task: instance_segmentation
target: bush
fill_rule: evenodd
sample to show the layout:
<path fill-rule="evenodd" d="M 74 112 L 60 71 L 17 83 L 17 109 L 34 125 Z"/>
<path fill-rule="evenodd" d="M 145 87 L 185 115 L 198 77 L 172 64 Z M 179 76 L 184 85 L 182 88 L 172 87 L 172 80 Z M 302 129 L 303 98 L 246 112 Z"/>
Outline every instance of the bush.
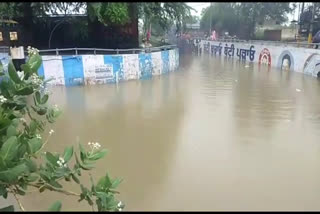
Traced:
<path fill-rule="evenodd" d="M 104 211 L 121 211 L 125 206 L 115 198 L 116 191 L 115 190 L 122 180 L 118 179 L 112 179 L 107 175 L 103 176 L 96 185 L 90 175 L 91 185 L 90 189 L 80 183 L 79 176 L 81 176 L 83 171 L 88 171 L 94 168 L 95 162 L 104 157 L 106 153 L 106 149 L 101 149 L 99 143 L 88 143 L 90 149 L 87 151 L 80 143 L 78 152 L 74 151 L 73 146 L 66 147 L 62 154 L 48 152 L 43 152 L 44 149 L 54 131 L 49 131 L 49 136 L 45 141 L 42 137 L 45 127 L 47 123 L 54 123 L 61 112 L 56 105 L 52 107 L 47 104 L 49 97 L 45 86 L 48 81 L 44 81 L 43 77 L 39 77 L 37 73 L 42 61 L 41 57 L 36 49 L 28 48 L 28 59 L 26 63 L 21 66 L 22 72 L 17 72 L 11 60 L 8 65 L 8 71 L 4 72 L 2 64 L 0 74 L 2 78 L 0 85 L 0 195 L 6 199 L 9 194 L 13 194 L 19 205 L 21 210 L 25 211 L 19 199 L 27 193 L 29 187 L 34 187 L 38 189 L 39 193 L 46 191 L 54 191 L 73 196 L 79 197 L 79 201 L 86 200 L 93 210 Z M 81 193 L 76 193 L 66 190 L 60 182 L 63 180 L 79 184 Z M 49 210 L 52 211 L 60 211 L 62 202 L 58 201 L 53 203 Z M 13 205 L 1 208 L 1 211 L 13 211 Z M 33 97 L 33 102 L 27 102 L 29 97 Z M 70 162 L 73 157 L 75 161 L 72 167 Z"/>

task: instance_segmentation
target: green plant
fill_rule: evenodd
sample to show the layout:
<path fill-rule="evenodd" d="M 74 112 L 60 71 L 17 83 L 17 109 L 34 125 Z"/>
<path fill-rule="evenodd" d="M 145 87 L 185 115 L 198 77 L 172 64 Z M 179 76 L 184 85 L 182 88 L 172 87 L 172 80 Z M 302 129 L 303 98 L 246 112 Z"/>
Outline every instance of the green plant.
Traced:
<path fill-rule="evenodd" d="M 121 211 L 125 206 L 115 198 L 116 190 L 121 181 L 120 179 L 111 179 L 108 174 L 104 176 L 95 184 L 90 174 L 91 187 L 88 188 L 81 184 L 79 178 L 83 171 L 88 171 L 94 168 L 95 162 L 104 157 L 107 152 L 106 149 L 101 149 L 99 143 L 88 143 L 90 148 L 88 151 L 79 143 L 79 152 L 74 151 L 73 146 L 66 147 L 62 154 L 48 152 L 42 152 L 54 131 L 50 130 L 48 139 L 43 140 L 41 135 L 43 134 L 48 123 L 54 123 L 61 112 L 57 106 L 50 107 L 48 104 L 49 95 L 45 88 L 46 81 L 41 77 L 38 76 L 37 71 L 41 64 L 41 57 L 36 49 L 28 48 L 28 58 L 27 63 L 21 66 L 22 72 L 17 72 L 11 61 L 8 65 L 8 72 L 1 71 L 2 80 L 0 84 L 0 195 L 6 199 L 9 194 L 13 194 L 19 205 L 21 210 L 25 211 L 18 197 L 26 195 L 30 187 L 36 188 L 41 193 L 45 191 L 53 191 L 65 194 L 79 197 L 79 201 L 84 200 L 90 204 L 93 210 L 104 211 Z M 62 180 L 79 184 L 81 193 L 76 193 L 66 190 L 61 183 Z M 59 211 L 61 208 L 61 202 L 57 201 L 50 207 L 49 211 Z M 13 206 L 11 205 L 0 210 L 1 211 L 13 211 Z M 72 157 L 75 164 L 71 164 Z M 29 97 L 33 99 L 30 103 Z"/>

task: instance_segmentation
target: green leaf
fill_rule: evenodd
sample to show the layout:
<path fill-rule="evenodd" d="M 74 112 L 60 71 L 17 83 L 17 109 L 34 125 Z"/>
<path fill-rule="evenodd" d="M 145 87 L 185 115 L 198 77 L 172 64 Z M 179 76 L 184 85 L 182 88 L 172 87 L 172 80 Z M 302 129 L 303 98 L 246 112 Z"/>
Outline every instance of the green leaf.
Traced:
<path fill-rule="evenodd" d="M 11 125 L 10 125 L 7 130 L 7 137 L 9 138 L 13 136 L 16 136 L 17 135 L 17 131 L 15 126 Z"/>
<path fill-rule="evenodd" d="M 28 172 L 28 170 L 27 166 L 23 163 L 7 170 L 3 171 L 0 172 L 0 180 L 3 181 L 11 183 L 16 181 L 15 180 L 23 173 L 26 172 Z"/>
<path fill-rule="evenodd" d="M 77 183 L 80 184 L 80 181 L 75 174 L 71 174 L 72 179 Z"/>
<path fill-rule="evenodd" d="M 80 153 L 80 157 L 82 162 L 83 162 L 87 159 L 87 155 L 82 145 L 80 144 L 79 143 Z"/>
<path fill-rule="evenodd" d="M 0 212 L 14 212 L 14 207 L 15 206 L 11 205 L 0 209 Z"/>
<path fill-rule="evenodd" d="M 12 126 L 17 127 L 19 124 L 19 120 L 20 119 L 16 118 L 12 120 Z"/>
<path fill-rule="evenodd" d="M 106 176 L 103 177 L 99 180 L 97 185 L 96 188 L 99 191 L 105 191 L 105 190 L 110 188 L 112 185 L 111 179 L 109 177 L 107 173 Z"/>
<path fill-rule="evenodd" d="M 107 151 L 106 149 L 101 149 L 103 150 L 99 151 L 92 155 L 88 157 L 89 160 L 94 161 L 102 158 L 106 155 Z"/>
<path fill-rule="evenodd" d="M 36 130 L 38 126 L 36 121 L 35 120 L 31 120 L 30 124 L 29 125 L 29 131 L 32 133 L 34 133 Z"/>
<path fill-rule="evenodd" d="M 29 95 L 33 93 L 33 88 L 31 87 L 24 87 L 24 88 L 17 90 L 16 93 L 18 95 L 23 95 L 24 96 Z"/>
<path fill-rule="evenodd" d="M 32 55 L 29 59 L 27 63 L 30 67 L 32 70 L 32 72 L 37 73 L 39 68 L 40 68 L 42 61 L 41 56 L 38 54 L 34 54 L 36 55 Z"/>
<path fill-rule="evenodd" d="M 46 93 L 42 98 L 41 100 L 41 104 L 43 104 L 43 105 L 48 101 L 49 97 Z"/>
<path fill-rule="evenodd" d="M 41 149 L 42 145 L 42 143 L 41 139 L 35 138 L 34 138 L 28 141 L 28 143 L 29 149 L 31 154 L 33 154 L 37 152 Z"/>
<path fill-rule="evenodd" d="M 5 170 L 7 169 L 6 165 L 1 155 L 0 158 L 0 171 Z"/>
<path fill-rule="evenodd" d="M 39 174 L 42 179 L 47 182 L 50 182 L 50 177 L 51 177 L 47 172 L 43 171 L 42 170 Z"/>
<path fill-rule="evenodd" d="M 35 95 L 37 103 L 40 104 L 41 104 L 41 96 L 39 91 L 36 91 Z"/>
<path fill-rule="evenodd" d="M 8 65 L 8 72 L 10 77 L 14 82 L 19 84 L 20 83 L 22 82 L 16 71 L 16 70 L 12 62 L 12 61 L 11 59 Z"/>
<path fill-rule="evenodd" d="M 18 151 L 18 144 L 17 137 L 13 136 L 6 141 L 5 142 L 2 146 L 0 152 L 0 154 L 5 162 L 12 160 L 16 155 Z"/>
<path fill-rule="evenodd" d="M 60 211 L 62 206 L 61 202 L 59 201 L 57 201 L 53 203 L 50 207 L 48 211 Z"/>
<path fill-rule="evenodd" d="M 29 159 L 25 159 L 25 163 L 29 170 L 29 172 L 34 173 L 32 172 L 36 172 L 37 168 L 37 166 L 35 162 L 33 160 Z"/>
<path fill-rule="evenodd" d="M 49 152 L 46 152 L 46 158 L 49 163 L 54 166 L 58 166 L 57 160 L 58 162 L 59 158 L 54 156 L 54 155 Z"/>
<path fill-rule="evenodd" d="M 48 183 L 54 187 L 58 188 L 62 188 L 63 186 L 54 180 L 52 180 Z"/>
<path fill-rule="evenodd" d="M 21 68 L 24 72 L 26 74 L 31 74 L 32 72 L 31 67 L 27 64 L 23 64 L 22 63 Z"/>
<path fill-rule="evenodd" d="M 73 146 L 69 147 L 66 147 L 64 153 L 63 157 L 65 162 L 67 163 L 71 158 L 73 154 Z"/>
<path fill-rule="evenodd" d="M 112 182 L 112 184 L 110 188 L 112 189 L 116 189 L 123 180 L 123 179 L 116 178 L 116 180 L 115 178 Z"/>
<path fill-rule="evenodd" d="M 0 185 L 0 196 L 5 196 L 3 195 L 7 194 L 8 191 L 7 190 L 5 186 L 4 185 Z"/>

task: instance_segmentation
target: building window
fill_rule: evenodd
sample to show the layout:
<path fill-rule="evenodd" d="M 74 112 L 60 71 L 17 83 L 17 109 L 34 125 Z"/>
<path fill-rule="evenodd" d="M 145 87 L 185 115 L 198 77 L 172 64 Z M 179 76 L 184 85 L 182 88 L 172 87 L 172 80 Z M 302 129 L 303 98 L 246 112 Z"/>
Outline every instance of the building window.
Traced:
<path fill-rule="evenodd" d="M 10 32 L 10 39 L 11 41 L 18 40 L 17 32 Z"/>

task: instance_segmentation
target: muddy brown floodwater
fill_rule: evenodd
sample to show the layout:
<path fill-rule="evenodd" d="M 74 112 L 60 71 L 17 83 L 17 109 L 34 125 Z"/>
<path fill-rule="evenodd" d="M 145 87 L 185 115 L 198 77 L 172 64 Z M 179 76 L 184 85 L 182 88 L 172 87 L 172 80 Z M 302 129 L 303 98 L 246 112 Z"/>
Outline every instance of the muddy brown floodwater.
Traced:
<path fill-rule="evenodd" d="M 51 102 L 57 104 L 63 109 L 64 113 L 53 127 L 55 132 L 47 148 L 53 151 L 62 152 L 65 145 L 77 145 L 77 138 L 86 145 L 88 141 L 96 141 L 109 150 L 108 156 L 98 163 L 96 169 L 92 171 L 93 177 L 98 178 L 108 171 L 112 177 L 118 176 L 125 179 L 119 188 L 119 197 L 126 205 L 126 210 L 169 211 L 186 210 L 320 210 L 320 83 L 317 79 L 297 73 L 282 72 L 252 64 L 248 67 L 237 60 L 204 56 L 198 57 L 185 56 L 181 58 L 180 71 L 148 80 L 124 82 L 118 85 L 102 85 L 79 87 L 54 87 Z M 63 201 L 63 210 L 92 210 L 84 202 L 78 203 L 77 198 L 49 192 L 42 195 L 31 193 L 22 200 L 27 210 L 46 210 L 54 200 Z M 79 192 L 78 186 L 67 184 L 68 189 Z M 89 185 L 89 176 L 83 176 L 82 182 Z"/>

